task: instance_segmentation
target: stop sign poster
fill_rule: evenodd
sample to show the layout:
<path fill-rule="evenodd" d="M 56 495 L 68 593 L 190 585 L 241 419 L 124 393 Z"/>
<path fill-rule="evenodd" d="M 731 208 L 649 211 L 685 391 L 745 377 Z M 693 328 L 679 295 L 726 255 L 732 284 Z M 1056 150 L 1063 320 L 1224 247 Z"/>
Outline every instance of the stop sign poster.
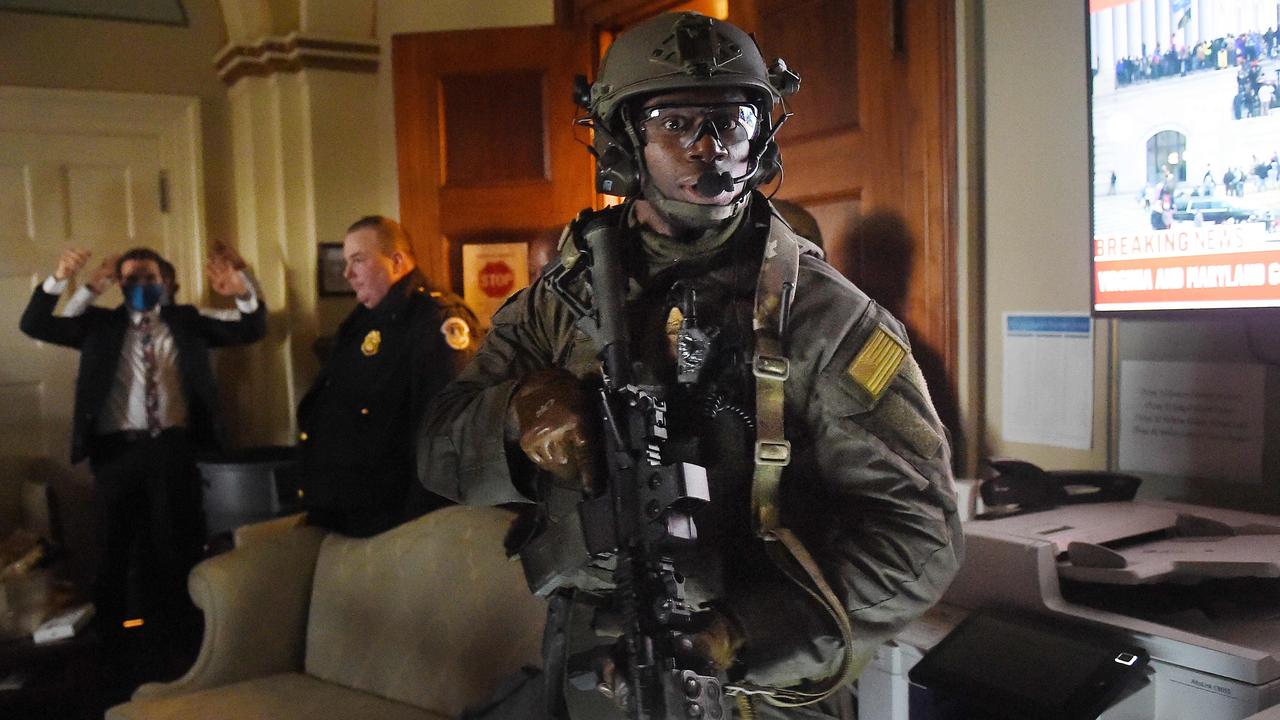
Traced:
<path fill-rule="evenodd" d="M 470 243 L 462 245 L 462 267 L 464 279 L 464 299 L 482 323 L 487 326 L 492 315 L 512 293 L 528 285 L 528 243 Z"/>

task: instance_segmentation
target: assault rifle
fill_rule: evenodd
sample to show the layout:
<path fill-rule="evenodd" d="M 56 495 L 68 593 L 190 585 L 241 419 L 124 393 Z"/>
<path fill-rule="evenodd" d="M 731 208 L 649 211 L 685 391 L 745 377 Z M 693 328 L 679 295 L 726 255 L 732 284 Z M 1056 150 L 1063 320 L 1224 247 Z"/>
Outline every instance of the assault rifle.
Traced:
<path fill-rule="evenodd" d="M 587 245 L 571 270 L 550 278 L 552 287 L 580 316 L 594 321 L 594 336 L 601 349 L 603 381 L 597 402 L 605 453 L 601 466 L 607 485 L 599 495 L 584 500 L 577 506 L 586 551 L 597 564 L 612 561 L 614 590 L 606 607 L 597 610 L 597 626 L 613 626 L 618 638 L 611 654 L 627 690 L 621 702 L 629 720 L 664 720 L 730 717 L 725 692 L 705 659 L 693 652 L 691 640 L 697 622 L 684 594 L 684 579 L 677 569 L 672 551 L 697 539 L 692 513 L 710 501 L 705 468 L 689 463 L 663 464 L 663 446 L 667 438 L 665 402 L 660 396 L 635 384 L 625 312 L 626 276 L 623 269 L 624 239 L 611 221 L 599 217 L 588 223 L 582 235 Z M 592 303 L 588 308 L 566 290 L 570 280 L 584 272 L 590 272 Z"/>

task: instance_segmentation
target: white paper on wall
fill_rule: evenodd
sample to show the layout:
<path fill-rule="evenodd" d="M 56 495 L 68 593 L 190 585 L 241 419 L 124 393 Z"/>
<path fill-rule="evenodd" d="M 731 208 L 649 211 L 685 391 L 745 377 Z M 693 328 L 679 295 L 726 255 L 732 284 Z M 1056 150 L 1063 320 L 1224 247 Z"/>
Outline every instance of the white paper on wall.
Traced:
<path fill-rule="evenodd" d="M 1263 365 L 1149 361 L 1121 362 L 1119 408 L 1120 422 L 1118 463 L 1121 470 L 1241 482 L 1261 482 L 1263 461 L 1266 369 Z"/>
<path fill-rule="evenodd" d="M 1085 313 L 1004 313 L 1002 435 L 1005 441 L 1039 444 L 1078 449 L 1091 448 L 1093 407 L 1093 327 L 1091 317 Z"/>

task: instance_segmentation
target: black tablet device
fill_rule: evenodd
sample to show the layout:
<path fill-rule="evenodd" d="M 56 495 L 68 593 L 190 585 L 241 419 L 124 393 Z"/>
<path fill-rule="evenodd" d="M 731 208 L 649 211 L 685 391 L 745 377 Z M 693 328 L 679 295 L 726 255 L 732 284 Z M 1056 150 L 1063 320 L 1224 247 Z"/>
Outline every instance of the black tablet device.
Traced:
<path fill-rule="evenodd" d="M 1141 677 L 1149 659 L 1147 652 L 1118 637 L 1075 625 L 1061 624 L 995 611 L 974 612 L 924 656 L 909 672 L 910 680 L 934 693 L 961 702 L 983 716 L 994 718 L 1052 720 L 1094 720 L 1134 681 Z"/>

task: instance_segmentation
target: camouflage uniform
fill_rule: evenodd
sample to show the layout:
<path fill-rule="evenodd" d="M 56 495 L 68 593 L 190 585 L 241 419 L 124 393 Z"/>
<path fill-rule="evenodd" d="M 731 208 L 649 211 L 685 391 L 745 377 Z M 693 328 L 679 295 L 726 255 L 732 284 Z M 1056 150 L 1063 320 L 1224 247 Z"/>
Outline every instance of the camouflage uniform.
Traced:
<path fill-rule="evenodd" d="M 938 600 L 961 560 L 961 533 L 955 505 L 950 449 L 915 362 L 907 352 L 878 396 L 856 379 L 855 360 L 870 342 L 907 344 L 902 325 L 822 260 L 822 250 L 792 233 L 755 192 L 733 231 L 707 244 L 664 259 L 659 239 L 630 223 L 635 239 L 629 263 L 628 317 L 634 352 L 645 368 L 640 381 L 666 389 L 670 438 L 667 460 L 693 460 L 708 468 L 712 502 L 696 516 L 700 532 L 696 550 L 680 558 L 692 603 L 706 602 L 737 622 L 746 636 L 731 675 L 762 685 L 791 686 L 837 672 L 843 643 L 832 622 L 803 590 L 786 579 L 765 556 L 749 524 L 754 444 L 753 306 L 761 260 L 769 237 L 785 236 L 802 246 L 798 280 L 783 346 L 791 364 L 785 387 L 785 430 L 793 451 L 781 485 L 782 522 L 800 535 L 847 610 L 855 634 L 855 655 L 864 665 L 878 645 Z M 564 368 L 590 386 L 600 373 L 599 350 L 565 303 L 548 286 L 544 278 L 516 295 L 494 316 L 493 327 L 473 362 L 434 400 L 419 440 L 420 473 L 433 491 L 466 504 L 528 504 L 540 499 L 520 450 L 503 442 L 508 404 L 520 379 L 541 368 Z M 707 371 L 693 388 L 678 387 L 665 329 L 672 298 L 688 287 L 695 289 L 698 318 L 718 331 Z M 561 242 L 561 264 L 577 260 L 573 224 Z M 762 713 L 761 717 L 826 717 L 803 709 Z M 585 301 L 588 292 L 581 281 L 574 291 Z"/>

